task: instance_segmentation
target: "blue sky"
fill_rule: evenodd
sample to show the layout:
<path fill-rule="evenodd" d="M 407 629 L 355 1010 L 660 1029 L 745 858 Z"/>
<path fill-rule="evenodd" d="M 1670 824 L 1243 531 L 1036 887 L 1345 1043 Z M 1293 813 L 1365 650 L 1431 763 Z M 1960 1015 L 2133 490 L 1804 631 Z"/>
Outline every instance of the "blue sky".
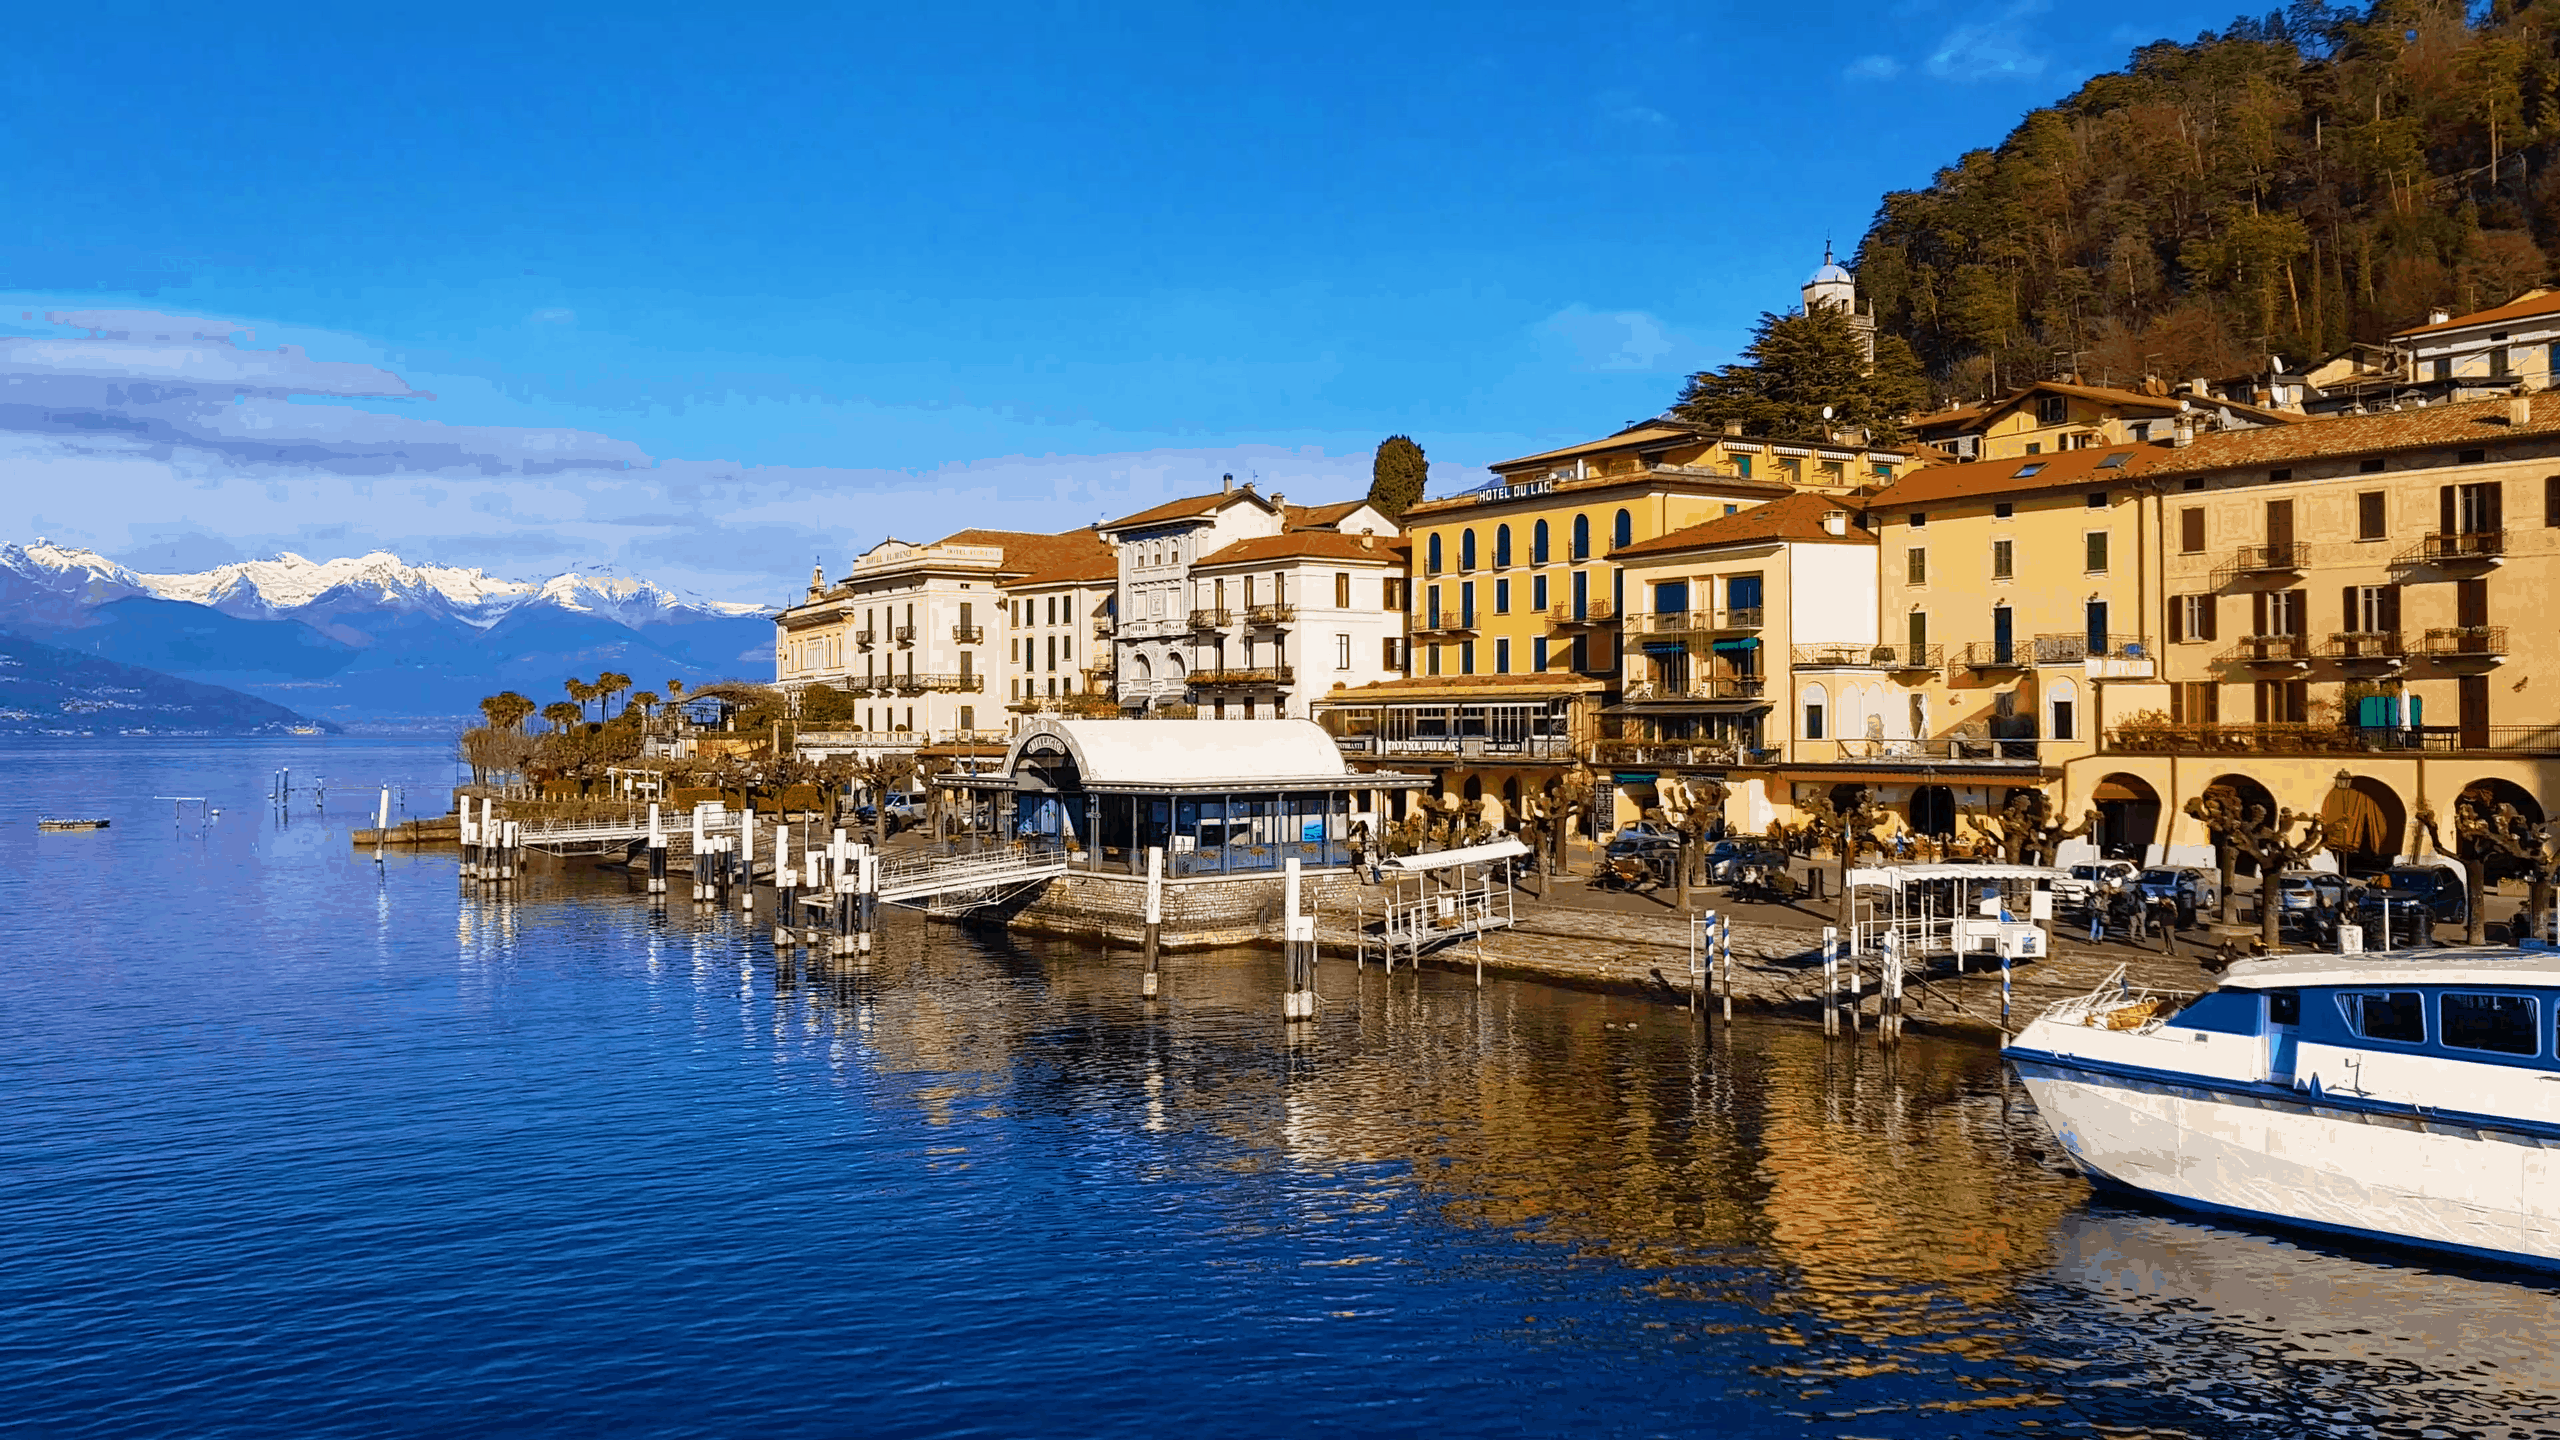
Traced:
<path fill-rule="evenodd" d="M 1493 460 L 1601 433 L 1666 405 L 1686 372 L 1728 360 L 1761 310 L 1786 306 L 1829 235 L 1849 251 L 1884 190 L 1909 186 L 2147 40 L 2227 23 L 2226 7 L 2157 6 L 2139 29 L 2032 1 L 2005 5 L 755 7 L 62 7 L 21 14 L 20 61 L 0 94 L 14 233 L 0 243 L 0 335 L 21 335 L 0 379 L 52 398 L 0 415 L 7 538 L 88 544 L 149 568 L 189 568 L 289 547 L 315 556 L 375 546 L 519 575 L 611 564 L 756 599 L 876 540 L 986 523 L 1064 528 L 1240 474 L 1310 499 L 1357 491 L 1378 437 L 1411 432 L 1454 486 Z M 198 364 L 192 408 L 169 399 L 171 345 L 250 352 L 297 344 L 309 362 L 375 367 L 383 380 L 272 376 L 245 402 Z M 158 318 L 82 326 L 44 316 L 112 310 Z M 243 432 L 291 433 L 295 444 L 233 444 Z"/>

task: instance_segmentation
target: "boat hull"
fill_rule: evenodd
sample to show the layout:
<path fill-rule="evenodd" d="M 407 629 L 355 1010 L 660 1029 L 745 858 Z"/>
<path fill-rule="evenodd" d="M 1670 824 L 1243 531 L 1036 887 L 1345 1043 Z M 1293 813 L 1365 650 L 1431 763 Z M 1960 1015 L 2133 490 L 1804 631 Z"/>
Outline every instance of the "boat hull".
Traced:
<path fill-rule="evenodd" d="M 2169 1075 L 2145 1076 L 2056 1056 L 2013 1053 L 2010 1058 L 2058 1143 L 2091 1176 L 2191 1209 L 2560 1270 L 2560 1149 L 2560 1128 L 2535 1125 L 2487 1126 L 2368 1106 L 2340 1105 L 2273 1086 L 2220 1086 Z"/>

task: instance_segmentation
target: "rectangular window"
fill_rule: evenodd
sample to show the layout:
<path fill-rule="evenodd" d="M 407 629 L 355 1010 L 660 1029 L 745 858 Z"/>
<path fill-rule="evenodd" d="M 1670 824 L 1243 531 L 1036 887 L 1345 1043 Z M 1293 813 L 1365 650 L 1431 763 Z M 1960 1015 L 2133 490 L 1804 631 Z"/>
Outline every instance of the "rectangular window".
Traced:
<path fill-rule="evenodd" d="M 1441 625 L 1441 586 L 1432 585 L 1425 588 L 1424 616 L 1427 628 L 1437 630 Z"/>
<path fill-rule="evenodd" d="M 2008 519 L 2014 516 L 2014 502 L 1996 502 L 1993 511 L 1995 519 Z"/>
<path fill-rule="evenodd" d="M 1908 517 L 1908 524 L 1912 529 L 1925 528 L 1928 522 L 1927 512 L 1911 512 Z"/>
<path fill-rule="evenodd" d="M 2174 724 L 2210 724 L 2219 722 L 2219 685 L 2214 682 L 2182 682 L 2171 687 L 2171 718 Z"/>
<path fill-rule="evenodd" d="M 2182 553 L 2192 554 L 2202 552 L 2206 547 L 2205 510 L 2200 507 L 2191 507 L 2180 510 L 2180 547 Z"/>
<path fill-rule="evenodd" d="M 1348 610 L 1351 605 L 1351 575 L 1347 572 L 1337 572 L 1335 576 L 1335 608 Z"/>
<path fill-rule="evenodd" d="M 2109 531 L 2092 531 L 2085 534 L 2085 571 L 2091 574 L 2105 574 L 2109 567 Z"/>
<path fill-rule="evenodd" d="M 1382 580 L 1382 609 L 1392 612 L 1405 610 L 1405 581 L 1399 577 L 1388 577 Z"/>
<path fill-rule="evenodd" d="M 2006 538 L 1991 541 L 1991 573 L 1993 579 L 2009 579 L 2014 577 L 2014 542 Z"/>
<path fill-rule="evenodd" d="M 1433 644 L 1426 647 L 1426 673 L 1435 676 L 1441 674 L 1441 645 Z"/>
<path fill-rule="evenodd" d="M 1509 614 L 1511 609 L 1511 582 L 1507 579 L 1494 581 L 1494 610 L 1496 614 Z"/>
<path fill-rule="evenodd" d="M 2063 741 L 2074 740 L 2074 702 L 2067 700 L 2054 700 L 2051 705 L 2052 718 L 2051 727 L 2051 738 Z"/>
<path fill-rule="evenodd" d="M 1511 674 L 1511 640 L 1506 637 L 1497 637 L 1494 643 L 1494 669 L 1497 674 Z"/>
<path fill-rule="evenodd" d="M 1569 645 L 1569 663 L 1572 670 L 1578 673 L 1588 673 L 1590 668 L 1589 661 L 1589 637 L 1585 635 L 1577 635 L 1571 638 Z"/>
<path fill-rule="evenodd" d="M 1401 671 L 1399 647 L 1400 643 L 1398 637 L 1382 637 L 1381 668 L 1392 673 Z"/>
<path fill-rule="evenodd" d="M 1744 479 L 1750 479 L 1753 474 L 1754 457 L 1748 454 L 1739 454 L 1731 457 L 1737 475 Z"/>
<path fill-rule="evenodd" d="M 1927 576 L 1927 553 L 1925 548 L 1911 548 L 1906 551 L 1906 583 L 1914 586 L 1926 584 Z"/>
<path fill-rule="evenodd" d="M 2091 492 L 2086 497 L 2086 507 L 2090 509 L 2102 509 L 2107 508 L 2109 501 L 2109 491 L 2100 490 Z"/>
<path fill-rule="evenodd" d="M 2439 997 L 2438 1023 L 2441 1043 L 2448 1048 L 2528 1056 L 2539 1054 L 2538 1004 L 2533 997 L 2509 994 L 2446 992 Z"/>
<path fill-rule="evenodd" d="M 1467 581 L 1460 584 L 1460 619 L 1462 624 L 1469 628 L 1473 628 L 1476 622 L 1476 586 L 1474 581 Z"/>
<path fill-rule="evenodd" d="M 1460 675 L 1471 675 L 1475 674 L 1475 641 L 1465 640 L 1459 643 Z"/>
<path fill-rule="evenodd" d="M 2547 476 L 2544 483 L 2545 511 L 2545 527 L 2560 527 L 2560 475 Z M 2560 378 L 2560 374 L 2555 374 L 2555 378 Z"/>
<path fill-rule="evenodd" d="M 1916 660 L 1927 647 L 1928 637 L 1928 621 L 1926 611 L 1912 611 L 1908 617 L 1908 639 L 1912 658 Z"/>
<path fill-rule="evenodd" d="M 2410 990 L 2341 992 L 2336 998 L 2350 1031 L 2362 1039 L 2422 1045 L 2426 1039 L 2424 1009 L 2421 992 Z"/>
<path fill-rule="evenodd" d="M 1057 637 L 1051 635 L 1047 640 L 1046 650 L 1047 654 L 1047 662 L 1044 668 L 1050 671 L 1055 671 L 1058 666 L 1058 644 Z"/>
<path fill-rule="evenodd" d="M 1531 609 L 1536 612 L 1543 613 L 1549 608 L 1548 577 L 1541 574 L 1533 577 L 1531 583 Z"/>
<path fill-rule="evenodd" d="M 2386 534 L 2386 497 L 2384 492 L 2361 492 L 2356 496 L 2358 529 L 2357 538 L 2361 541 L 2382 540 Z"/>
<path fill-rule="evenodd" d="M 1542 672 L 1548 668 L 1549 658 L 1548 650 L 1549 644 L 1548 636 L 1532 637 L 1530 670 Z"/>
<path fill-rule="evenodd" d="M 1805 738 L 1809 740 L 1818 740 L 1824 738 L 1824 705 L 1808 701 L 1803 708 L 1804 719 L 1803 724 Z"/>
<path fill-rule="evenodd" d="M 1352 667 L 1352 642 L 1349 634 L 1336 634 L 1335 669 L 1346 671 Z"/>

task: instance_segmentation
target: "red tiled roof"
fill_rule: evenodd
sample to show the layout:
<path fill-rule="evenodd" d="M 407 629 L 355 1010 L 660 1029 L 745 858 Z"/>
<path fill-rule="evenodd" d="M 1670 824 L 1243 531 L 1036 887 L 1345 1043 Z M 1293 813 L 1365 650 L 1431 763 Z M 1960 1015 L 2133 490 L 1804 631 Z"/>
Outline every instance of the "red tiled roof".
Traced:
<path fill-rule="evenodd" d="M 2549 315 L 2560 312 L 2560 290 L 2533 289 L 2500 306 L 2394 332 L 2393 339 Z"/>
<path fill-rule="evenodd" d="M 1369 502 L 1363 498 L 1317 506 L 1285 505 L 1284 510 L 1286 527 L 1293 530 L 1330 528 Z"/>
<path fill-rule="evenodd" d="M 2166 442 L 2091 448 L 1921 469 L 1865 499 L 1869 511 L 1930 504 L 1990 495 L 2028 493 L 2100 483 L 2148 471 L 2172 451 Z M 2115 467 L 2099 470 L 2110 457 L 2122 457 Z M 2293 434 L 2291 429 L 2244 433 Z"/>
<path fill-rule="evenodd" d="M 2529 397 L 2529 421 L 2521 427 L 2509 424 L 2509 401 L 2495 399 L 2326 418 L 2285 428 L 2202 433 L 2185 450 L 2166 450 L 2150 468 L 2155 473 L 2188 473 L 2406 450 L 2489 445 L 2529 434 L 2547 437 L 2560 433 L 2560 393 L 2544 392 Z"/>
<path fill-rule="evenodd" d="M 1197 569 L 1282 559 L 1305 558 L 1384 563 L 1402 567 L 1410 550 L 1409 542 L 1394 536 L 1371 537 L 1373 545 L 1363 546 L 1363 537 L 1330 531 L 1292 531 L 1281 535 L 1241 539 L 1196 562 Z"/>
<path fill-rule="evenodd" d="M 1612 559 L 1716 548 L 1725 546 L 1785 542 L 1873 545 L 1876 538 L 1853 523 L 1859 504 L 1839 496 L 1802 492 L 1694 525 L 1609 552 Z M 1823 528 L 1823 516 L 1842 511 L 1853 518 L 1843 534 L 1834 534 Z"/>
<path fill-rule="evenodd" d="M 1146 510 L 1101 525 L 1097 528 L 1106 532 L 1172 520 L 1205 516 L 1234 501 L 1249 499 L 1268 508 L 1270 501 L 1247 485 L 1236 489 L 1171 500 Z"/>
<path fill-rule="evenodd" d="M 1005 552 L 1004 571 L 1026 575 L 1088 563 L 1097 556 L 1106 562 L 1106 573 L 1117 574 L 1111 547 L 1090 527 L 1061 533 L 1021 532 L 978 528 L 964 529 L 933 543 L 939 544 L 998 547 Z"/>

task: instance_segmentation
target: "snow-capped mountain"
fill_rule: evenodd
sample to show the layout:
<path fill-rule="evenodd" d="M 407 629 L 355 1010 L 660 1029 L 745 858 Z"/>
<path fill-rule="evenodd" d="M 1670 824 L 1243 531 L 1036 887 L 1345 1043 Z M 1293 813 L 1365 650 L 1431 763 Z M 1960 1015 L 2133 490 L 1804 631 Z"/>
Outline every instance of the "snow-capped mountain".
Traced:
<path fill-rule="evenodd" d="M 773 607 L 753 603 L 710 601 L 673 592 L 649 580 L 605 572 L 585 573 L 569 572 L 542 583 L 537 590 L 538 597 L 567 610 L 602 616 L 636 628 L 706 615 L 728 618 L 769 614 Z"/>
<path fill-rule="evenodd" d="M 365 555 L 317 562 L 287 551 L 272 559 L 231 563 L 193 574 L 145 574 L 138 579 L 160 598 L 203 604 L 246 619 L 282 618 L 327 596 L 343 604 L 350 602 L 401 610 L 423 609 L 448 614 L 479 627 L 490 624 L 541 589 L 537 584 L 494 578 L 481 569 L 409 564 L 388 551 L 376 551 Z"/>
<path fill-rule="evenodd" d="M 91 607 L 150 593 L 139 574 L 86 549 L 56 546 L 40 538 L 31 546 L 0 544 L 0 614 L 58 622 L 67 620 Z"/>

